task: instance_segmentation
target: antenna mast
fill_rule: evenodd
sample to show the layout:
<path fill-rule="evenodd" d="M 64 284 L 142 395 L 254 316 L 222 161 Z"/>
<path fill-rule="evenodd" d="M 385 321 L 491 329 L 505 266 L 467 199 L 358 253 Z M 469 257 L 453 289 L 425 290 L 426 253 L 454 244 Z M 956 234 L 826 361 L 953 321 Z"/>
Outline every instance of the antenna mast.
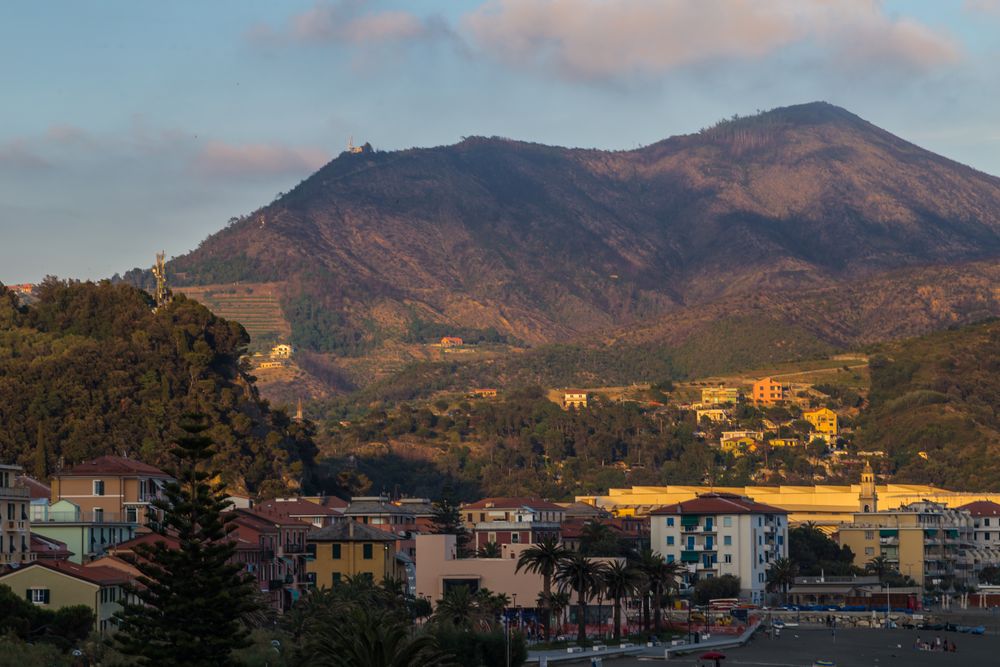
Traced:
<path fill-rule="evenodd" d="M 152 272 L 156 280 L 156 287 L 155 294 L 156 308 L 161 307 L 170 301 L 171 297 L 171 293 L 167 284 L 165 266 L 165 252 L 161 251 L 156 254 L 156 262 L 152 268 Z"/>

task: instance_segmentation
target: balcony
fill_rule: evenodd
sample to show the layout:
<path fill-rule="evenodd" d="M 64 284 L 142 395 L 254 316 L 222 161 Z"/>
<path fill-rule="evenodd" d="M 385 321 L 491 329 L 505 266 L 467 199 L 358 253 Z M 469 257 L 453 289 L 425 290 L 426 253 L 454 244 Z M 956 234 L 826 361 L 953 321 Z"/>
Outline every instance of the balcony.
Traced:
<path fill-rule="evenodd" d="M 284 586 L 284 579 L 273 579 L 269 580 L 267 584 L 270 591 L 280 591 Z"/>
<path fill-rule="evenodd" d="M 114 524 L 120 523 L 131 524 L 135 524 L 137 521 L 130 521 L 126 514 L 118 512 L 70 511 L 64 512 L 47 512 L 43 513 L 34 520 L 38 523 L 81 523 Z"/>
<path fill-rule="evenodd" d="M 307 549 L 305 544 L 297 543 L 288 543 L 283 546 L 283 555 L 289 555 L 306 554 Z"/>
<path fill-rule="evenodd" d="M 0 487 L 0 499 L 6 500 L 9 499 L 16 499 L 18 500 L 28 498 L 30 497 L 30 491 L 27 487 L 19 486 L 14 486 L 10 487 Z"/>

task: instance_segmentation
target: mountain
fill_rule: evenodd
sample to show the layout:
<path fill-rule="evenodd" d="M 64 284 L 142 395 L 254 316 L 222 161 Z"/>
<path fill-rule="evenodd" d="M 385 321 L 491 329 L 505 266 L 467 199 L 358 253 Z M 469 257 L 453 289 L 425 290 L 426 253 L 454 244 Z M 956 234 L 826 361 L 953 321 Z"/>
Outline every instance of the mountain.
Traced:
<path fill-rule="evenodd" d="M 34 305 L 21 306 L 12 292 L 0 287 L 0 461 L 19 464 L 42 480 L 61 467 L 108 454 L 133 457 L 161 466 L 172 463 L 170 452 L 184 414 L 199 413 L 206 417 L 216 453 L 214 462 L 231 491 L 278 496 L 300 487 L 316 452 L 309 424 L 296 422 L 261 400 L 251 379 L 242 371 L 239 360 L 249 340 L 241 325 L 217 317 L 196 302 L 180 297 L 154 311 L 149 294 L 125 285 L 61 282 L 50 279 L 38 286 Z"/>
<path fill-rule="evenodd" d="M 943 487 L 976 490 L 994 490 L 1000 487 L 1000 415 L 997 410 L 1000 398 L 1000 321 L 995 320 L 884 345 L 870 358 L 871 378 L 870 405 L 859 420 L 861 449 L 886 451 L 891 459 L 896 481 L 936 484 Z"/>
<path fill-rule="evenodd" d="M 777 326 L 800 325 L 825 346 L 864 342 L 871 321 L 883 319 L 879 335 L 918 334 L 940 324 L 1000 313 L 990 288 L 979 293 L 980 285 L 931 283 L 940 317 L 901 311 L 889 321 L 869 287 L 886 284 L 907 297 L 927 266 L 975 279 L 977 268 L 1000 256 L 1000 180 L 921 149 L 834 105 L 811 103 L 721 122 L 696 134 L 675 137 L 632 151 L 569 149 L 495 138 L 469 138 L 453 146 L 385 152 L 344 153 L 288 193 L 205 240 L 195 251 L 172 260 L 168 268 L 179 283 L 191 285 L 240 282 L 278 283 L 294 341 L 313 350 L 356 356 L 433 323 L 474 333 L 491 331 L 533 345 L 571 340 L 607 343 L 641 337 L 650 344 L 677 342 L 677 321 L 689 322 L 686 332 L 703 331 L 721 315 L 763 318 Z"/>

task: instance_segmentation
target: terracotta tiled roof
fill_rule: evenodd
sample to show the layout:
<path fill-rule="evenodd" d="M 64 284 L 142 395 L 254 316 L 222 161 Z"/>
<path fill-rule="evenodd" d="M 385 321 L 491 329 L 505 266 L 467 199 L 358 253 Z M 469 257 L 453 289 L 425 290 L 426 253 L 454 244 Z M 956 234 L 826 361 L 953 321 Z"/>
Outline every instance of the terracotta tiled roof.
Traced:
<path fill-rule="evenodd" d="M 291 499 L 282 501 L 270 500 L 257 504 L 253 509 L 263 512 L 284 516 L 340 516 L 344 512 L 303 499 Z M 348 506 L 345 501 L 344 507 Z"/>
<path fill-rule="evenodd" d="M 178 539 L 169 535 L 165 536 L 155 533 L 144 533 L 130 540 L 120 543 L 109 548 L 110 551 L 117 552 L 121 552 L 133 550 L 137 545 L 146 544 L 151 546 L 160 541 L 164 542 L 167 547 L 173 549 L 179 548 L 180 544 Z"/>
<path fill-rule="evenodd" d="M 96 566 L 88 567 L 76 564 L 66 560 L 38 560 L 20 568 L 18 571 L 22 571 L 28 567 L 42 567 L 68 575 L 88 582 L 100 585 L 114 585 L 127 583 L 129 579 L 128 575 L 119 570 L 103 566 Z"/>
<path fill-rule="evenodd" d="M 973 517 L 985 517 L 1000 516 L 1000 504 L 989 501 L 975 501 L 961 506 L 956 509 L 969 511 Z"/>
<path fill-rule="evenodd" d="M 286 516 L 282 516 L 271 512 L 262 511 L 255 509 L 237 509 L 233 511 L 237 516 L 237 520 L 245 519 L 259 523 L 269 524 L 273 526 L 286 526 L 307 528 L 313 526 L 310 523 Z"/>
<path fill-rule="evenodd" d="M 52 559 L 66 559 L 73 555 L 64 542 L 32 533 L 30 539 L 30 548 L 31 552 L 35 553 L 37 558 Z"/>
<path fill-rule="evenodd" d="M 575 519 L 561 522 L 560 527 L 560 533 L 563 539 L 580 539 L 584 533 L 584 527 L 590 520 Z M 624 536 L 625 532 L 620 527 L 609 521 L 597 521 L 597 522 L 608 526 L 609 529 L 618 536 Z"/>
<path fill-rule="evenodd" d="M 100 474 L 107 475 L 145 475 L 169 478 L 168 474 L 155 467 L 133 459 L 115 456 L 102 456 L 90 461 L 81 463 L 59 473 L 56 477 L 67 476 L 88 476 Z"/>
<path fill-rule="evenodd" d="M 309 532 L 307 536 L 307 541 L 331 542 L 350 541 L 369 541 L 394 542 L 399 539 L 396 535 L 352 521 L 347 521 Z"/>
<path fill-rule="evenodd" d="M 495 510 L 529 508 L 535 510 L 566 511 L 563 507 L 554 503 L 539 498 L 525 497 L 496 497 L 494 498 L 485 498 L 475 502 L 463 505 L 461 509 L 477 510 L 490 509 Z"/>
<path fill-rule="evenodd" d="M 49 499 L 51 496 L 51 490 L 49 486 L 36 479 L 26 475 L 21 475 L 16 478 L 17 483 L 24 485 L 29 490 L 31 499 Z"/>
<path fill-rule="evenodd" d="M 701 495 L 691 500 L 664 506 L 649 513 L 653 515 L 704 514 L 788 514 L 787 510 L 756 502 L 747 497 L 733 494 L 715 493 Z"/>

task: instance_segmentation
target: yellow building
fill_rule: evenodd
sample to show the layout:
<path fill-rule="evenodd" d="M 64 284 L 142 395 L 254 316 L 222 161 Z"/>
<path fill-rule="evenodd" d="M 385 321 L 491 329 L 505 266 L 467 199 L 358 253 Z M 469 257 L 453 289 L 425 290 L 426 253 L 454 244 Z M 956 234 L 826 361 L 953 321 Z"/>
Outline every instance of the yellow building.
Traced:
<path fill-rule="evenodd" d="M 69 606 L 81 605 L 90 608 L 95 613 L 95 630 L 105 633 L 113 628 L 113 616 L 121 607 L 126 595 L 123 587 L 129 580 L 128 574 L 113 568 L 98 566 L 82 566 L 63 560 L 42 559 L 27 564 L 0 576 L 0 583 L 9 587 L 15 594 L 23 596 L 36 605 L 54 610 Z"/>
<path fill-rule="evenodd" d="M 401 579 L 406 577 L 405 566 L 397 557 L 396 545 L 397 537 L 390 533 L 362 524 L 348 520 L 308 533 L 307 542 L 312 558 L 306 563 L 306 572 L 312 582 L 319 587 L 329 587 L 334 583 L 357 575 L 368 576 L 378 583 L 387 577 Z"/>
<path fill-rule="evenodd" d="M 836 412 L 827 408 L 822 408 L 814 411 L 804 412 L 802 417 L 811 424 L 817 433 L 830 436 L 836 436 L 838 433 L 838 417 Z"/>
<path fill-rule="evenodd" d="M 965 585 L 976 583 L 974 567 L 976 547 L 973 540 L 973 519 L 968 511 L 948 508 L 942 504 L 930 502 L 916 502 L 895 510 L 854 514 L 853 523 L 839 527 L 838 537 L 840 544 L 851 548 L 855 556 L 854 565 L 861 567 L 878 556 L 884 557 L 892 569 L 915 580 L 922 587 L 926 582 L 937 583 L 953 577 Z"/>
<path fill-rule="evenodd" d="M 739 388 L 731 387 L 718 386 L 716 387 L 709 387 L 701 389 L 701 403 L 707 405 L 734 404 L 738 401 L 740 393 Z"/>
<path fill-rule="evenodd" d="M 769 446 L 773 448 L 784 447 L 795 447 L 802 446 L 803 442 L 796 438 L 771 438 L 768 442 Z"/>
<path fill-rule="evenodd" d="M 287 344 L 278 344 L 271 348 L 270 357 L 273 359 L 290 359 L 293 353 L 293 347 Z"/>
<path fill-rule="evenodd" d="M 563 394 L 563 399 L 562 404 L 564 408 L 568 408 L 572 407 L 579 408 L 586 408 L 588 404 L 588 394 L 584 392 L 568 392 Z"/>

